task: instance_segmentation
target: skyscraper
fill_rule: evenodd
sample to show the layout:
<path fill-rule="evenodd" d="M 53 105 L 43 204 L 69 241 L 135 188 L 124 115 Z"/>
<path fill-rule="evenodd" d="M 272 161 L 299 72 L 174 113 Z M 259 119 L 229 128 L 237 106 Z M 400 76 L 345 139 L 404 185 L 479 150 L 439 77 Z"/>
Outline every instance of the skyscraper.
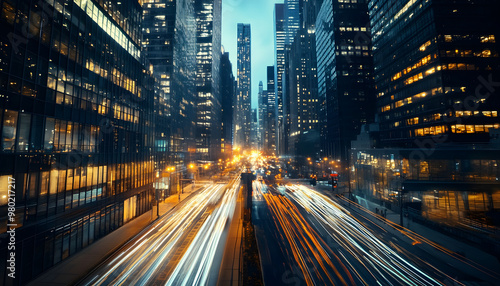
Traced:
<path fill-rule="evenodd" d="M 411 198 L 412 209 L 423 219 L 445 224 L 444 231 L 458 227 L 453 233 L 474 229 L 476 225 L 485 223 L 498 228 L 498 204 L 500 197 L 498 178 L 500 154 L 498 139 L 500 120 L 497 113 L 500 108 L 498 84 L 500 77 L 498 2 L 485 0 L 471 1 L 463 0 L 451 1 L 429 0 L 402 1 L 392 0 L 374 0 L 369 2 L 370 20 L 373 46 L 374 74 L 376 89 L 376 113 L 379 119 L 380 131 L 372 124 L 376 140 L 367 137 L 368 131 L 361 134 L 355 148 L 351 152 L 352 163 L 350 167 L 353 192 L 367 198 L 405 207 L 407 198 Z"/>
<path fill-rule="evenodd" d="M 16 224 L 15 236 L 16 258 L 16 280 L 10 280 L 5 270 L 0 280 L 1 285 L 23 285 L 46 269 L 66 259 L 151 208 L 153 193 L 152 185 L 154 176 L 153 127 L 153 77 L 141 60 L 141 6 L 134 0 L 108 1 L 58 1 L 55 9 L 46 2 L 24 1 L 2 2 L 0 41 L 0 131 L 1 136 L 0 157 L 0 234 L 2 238 L 0 267 L 6 270 L 7 244 L 5 239 L 7 228 L 7 207 L 10 185 L 15 184 L 15 221 L 9 222 Z M 22 41 L 8 41 L 13 37 Z"/>
<path fill-rule="evenodd" d="M 375 98 L 372 77 L 373 67 L 372 62 L 370 32 L 368 12 L 368 6 L 366 2 L 351 3 L 348 9 L 343 6 L 343 2 L 336 0 L 324 0 L 316 21 L 316 47 L 318 66 L 318 77 L 319 99 L 324 116 L 321 117 L 327 122 L 319 122 L 324 127 L 322 133 L 325 140 L 322 145 L 325 155 L 344 162 L 348 159 L 351 141 L 355 139 L 362 125 L 373 120 Z"/>
<path fill-rule="evenodd" d="M 276 153 L 276 110 L 275 79 L 275 66 L 267 66 L 267 100 L 268 98 L 267 107 L 267 112 L 265 126 L 265 142 L 264 151 L 270 154 Z"/>
<path fill-rule="evenodd" d="M 284 20 L 285 42 L 284 41 L 285 47 L 292 45 L 294 39 L 297 32 L 301 26 L 301 16 L 303 4 L 309 0 L 284 0 Z"/>
<path fill-rule="evenodd" d="M 259 149 L 263 149 L 266 136 L 265 131 L 266 133 L 266 127 L 265 129 L 268 104 L 268 100 L 267 91 L 263 91 L 263 85 L 262 81 L 259 82 L 258 105 L 258 131 Z"/>
<path fill-rule="evenodd" d="M 250 24 L 245 24 L 239 23 L 237 30 L 237 106 L 236 110 L 237 114 L 237 119 L 235 123 L 235 137 L 237 146 L 245 148 L 250 147 L 251 115 L 251 29 Z"/>
<path fill-rule="evenodd" d="M 442 3 L 442 1 L 411 1 L 407 3 L 391 0 L 370 1 L 370 19 L 372 26 L 374 56 L 375 78 L 377 89 L 377 113 L 379 114 L 381 143 L 386 146 L 418 147 L 416 141 L 438 135 L 446 137 L 446 142 L 485 142 L 489 140 L 489 130 L 499 126 L 500 120 L 496 113 L 500 108 L 498 90 L 488 89 L 484 83 L 500 78 L 499 37 L 499 27 L 497 18 L 492 11 L 498 11 L 498 4 L 493 1 L 456 1 L 452 3 Z M 385 8 L 389 6 L 393 6 L 390 12 Z"/>
<path fill-rule="evenodd" d="M 252 108 L 251 111 L 251 121 L 250 140 L 250 147 L 255 150 L 257 150 L 259 146 L 259 136 L 258 132 L 259 128 L 258 123 L 258 112 L 256 108 Z"/>
<path fill-rule="evenodd" d="M 290 55 L 288 63 L 289 101 L 290 109 L 288 113 L 289 117 L 289 123 L 290 132 L 288 138 L 288 154 L 298 156 L 313 156 L 319 154 L 319 125 L 317 89 L 315 45 L 314 33 L 308 33 L 306 29 L 299 29 L 295 40 L 290 48 Z"/>
<path fill-rule="evenodd" d="M 221 125 L 222 129 L 221 150 L 222 155 L 228 158 L 231 156 L 233 143 L 233 121 L 234 115 L 235 95 L 235 81 L 232 69 L 232 65 L 229 59 L 229 53 L 222 51 L 220 66 L 220 87 L 222 114 L 222 121 Z"/>
<path fill-rule="evenodd" d="M 168 165 L 175 165 L 188 163 L 196 150 L 194 138 L 195 132 L 196 110 L 195 70 L 196 64 L 196 27 L 193 0 L 162 0 L 155 2 L 151 0 L 147 0 L 143 2 L 144 11 L 143 20 L 144 34 L 143 45 L 146 58 L 152 63 L 155 76 L 159 79 L 160 92 L 155 97 L 155 121 L 157 126 L 155 130 L 156 144 L 163 150 L 167 151 L 162 153 L 167 157 L 158 160 L 157 170 L 162 171 Z"/>
<path fill-rule="evenodd" d="M 284 144 L 280 144 L 284 141 L 283 124 L 284 124 L 283 119 L 283 81 L 282 79 L 284 71 L 285 59 L 285 40 L 286 36 L 285 27 L 285 18 L 284 14 L 285 8 L 284 4 L 275 4 L 274 17 L 274 39 L 275 61 L 274 79 L 276 79 L 275 88 L 275 114 L 276 140 L 276 152 L 281 153 L 284 149 Z"/>
<path fill-rule="evenodd" d="M 315 39 L 315 16 L 316 10 L 314 1 L 301 1 L 299 6 L 299 11 L 292 10 L 291 15 L 299 15 L 299 28 L 295 32 L 295 36 L 289 47 L 287 46 L 287 54 L 285 64 L 285 74 L 287 77 L 287 87 L 283 88 L 286 100 L 284 109 L 288 111 L 288 131 L 286 131 L 288 142 L 288 150 L 287 154 L 298 156 L 309 156 L 320 155 L 320 140 L 318 108 L 316 62 Z M 293 25 L 289 30 L 293 30 Z M 293 23 L 298 22 L 289 20 Z"/>
<path fill-rule="evenodd" d="M 196 137 L 196 151 L 198 159 L 207 160 L 216 160 L 220 153 L 221 135 L 221 131 L 219 127 L 221 123 L 220 73 L 219 71 L 220 63 L 221 33 L 221 0 L 194 0 L 194 6 L 196 17 L 196 80 L 197 102 Z"/>

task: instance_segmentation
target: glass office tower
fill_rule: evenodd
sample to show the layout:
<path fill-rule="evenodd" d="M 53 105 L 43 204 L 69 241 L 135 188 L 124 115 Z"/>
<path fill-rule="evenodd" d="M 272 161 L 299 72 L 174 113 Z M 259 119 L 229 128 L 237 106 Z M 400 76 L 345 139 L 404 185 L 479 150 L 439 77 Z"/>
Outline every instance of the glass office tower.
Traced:
<path fill-rule="evenodd" d="M 316 21 L 316 46 L 318 74 L 318 89 L 321 113 L 320 123 L 324 140 L 322 145 L 325 155 L 346 162 L 349 157 L 349 151 L 351 143 L 359 133 L 362 125 L 373 120 L 375 100 L 373 82 L 373 60 L 371 50 L 371 37 L 369 24 L 368 5 L 366 1 L 358 1 L 354 3 L 347 4 L 343 1 L 333 0 L 325 0 L 322 5 Z"/>
<path fill-rule="evenodd" d="M 406 207 L 410 216 L 425 222 L 439 223 L 442 230 L 467 239 L 485 231 L 499 228 L 498 211 L 500 207 L 499 160 L 500 95 L 498 89 L 500 78 L 498 1 L 480 0 L 476 1 L 458 0 L 454 1 L 428 0 L 399 1 L 395 0 L 375 0 L 368 2 L 373 41 L 374 73 L 376 89 L 376 105 L 380 128 L 373 128 L 373 138 L 364 141 L 360 135 L 357 149 L 352 150 L 351 186 L 354 193 L 364 198 L 378 200 L 394 210 Z"/>
<path fill-rule="evenodd" d="M 245 148 L 250 147 L 250 143 L 251 139 L 250 136 L 252 120 L 251 115 L 251 29 L 250 24 L 245 24 L 239 23 L 238 26 L 237 49 L 237 104 L 236 113 L 237 119 L 235 123 L 235 142 L 237 146 Z"/>
<path fill-rule="evenodd" d="M 219 70 L 220 65 L 221 33 L 221 0 L 195 0 L 196 26 L 197 24 L 196 35 L 197 40 L 196 47 L 196 79 L 197 101 L 196 138 L 196 151 L 198 159 L 215 161 L 220 156 L 221 130 L 219 127 L 221 123 L 220 73 Z"/>
<path fill-rule="evenodd" d="M 157 171 L 163 171 L 167 165 L 183 167 L 193 159 L 195 151 L 196 96 L 195 81 L 196 55 L 196 26 L 193 0 L 163 0 L 159 1 L 145 0 L 143 4 L 144 11 L 143 20 L 144 42 L 143 40 L 144 55 L 153 66 L 154 74 L 159 81 L 160 92 L 155 95 L 155 142 L 157 150 L 161 150 L 163 157 L 158 160 Z"/>
<path fill-rule="evenodd" d="M 435 0 L 429 1 L 420 0 L 404 2 L 392 0 L 375 0 L 370 2 L 370 19 L 372 28 L 375 77 L 377 88 L 377 111 L 380 121 L 380 139 L 384 146 L 417 147 L 418 140 L 424 140 L 433 136 L 447 136 L 443 140 L 449 142 L 487 142 L 489 138 L 489 129 L 500 127 L 500 121 L 497 112 L 500 108 L 499 91 L 490 84 L 500 79 L 499 36 L 498 3 L 494 1 L 473 1 L 461 0 L 452 2 Z"/>
<path fill-rule="evenodd" d="M 0 131 L 2 135 L 0 153 L 0 258 L 0 285 L 5 283 L 8 182 L 15 178 L 15 216 L 16 238 L 17 283 L 24 284 L 48 268 L 81 250 L 151 208 L 154 163 L 152 129 L 153 81 L 148 68 L 143 65 L 140 52 L 141 26 L 141 7 L 137 1 L 129 0 L 114 1 L 68 0 L 26 1 L 3 0 L 0 4 L 1 9 L 0 20 Z"/>
<path fill-rule="evenodd" d="M 265 123 L 265 140 L 264 151 L 270 154 L 276 154 L 276 103 L 275 84 L 275 66 L 267 66 L 267 100 L 268 98 L 267 107 L 267 111 Z"/>
<path fill-rule="evenodd" d="M 274 40 L 275 62 L 275 72 L 274 77 L 276 82 L 274 88 L 275 97 L 276 103 L 274 104 L 275 108 L 274 114 L 275 114 L 276 138 L 275 144 L 277 149 L 275 153 L 280 153 L 284 151 L 283 124 L 283 77 L 285 61 L 285 40 L 286 36 L 285 27 L 285 17 L 284 19 L 285 8 L 284 4 L 278 4 L 275 4 L 274 17 Z"/>
<path fill-rule="evenodd" d="M 222 123 L 221 128 L 222 132 L 221 147 L 221 152 L 225 158 L 230 158 L 232 154 L 233 140 L 233 125 L 235 98 L 235 81 L 232 69 L 232 65 L 229 58 L 229 53 L 223 50 L 221 55 L 220 66 L 220 87 L 222 114 Z"/>

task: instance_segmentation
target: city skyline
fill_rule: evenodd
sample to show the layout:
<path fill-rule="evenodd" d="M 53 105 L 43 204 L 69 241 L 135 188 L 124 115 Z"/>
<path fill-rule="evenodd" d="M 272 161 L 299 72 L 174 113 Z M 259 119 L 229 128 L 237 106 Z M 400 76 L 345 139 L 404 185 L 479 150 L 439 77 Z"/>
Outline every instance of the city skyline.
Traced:
<path fill-rule="evenodd" d="M 251 24 L 253 34 L 258 36 L 254 36 L 252 40 L 252 99 L 252 108 L 258 107 L 258 85 L 259 81 L 266 81 L 267 75 L 267 66 L 274 65 L 274 41 L 273 30 L 269 27 L 273 27 L 273 12 L 275 3 L 283 3 L 283 0 L 258 0 L 254 1 L 234 0 L 222 0 L 222 19 L 222 44 L 226 51 L 230 53 L 230 58 L 232 63 L 236 63 L 237 48 L 235 38 L 237 34 L 237 23 L 247 23 Z M 235 76 L 236 76 L 236 66 L 232 65 Z"/>

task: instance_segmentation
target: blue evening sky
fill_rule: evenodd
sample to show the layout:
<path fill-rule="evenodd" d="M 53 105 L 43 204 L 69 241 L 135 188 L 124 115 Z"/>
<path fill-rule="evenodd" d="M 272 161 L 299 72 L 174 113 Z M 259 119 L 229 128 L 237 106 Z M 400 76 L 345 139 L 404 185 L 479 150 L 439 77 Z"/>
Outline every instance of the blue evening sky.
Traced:
<path fill-rule="evenodd" d="M 275 3 L 283 3 L 283 0 L 222 0 L 222 44 L 225 50 L 230 53 L 230 58 L 233 68 L 234 75 L 236 78 L 237 48 L 237 23 L 247 23 L 251 24 L 251 39 L 252 97 L 252 109 L 258 106 L 258 85 L 261 80 L 264 84 L 264 89 L 266 89 L 267 73 L 267 66 L 274 65 L 274 39 L 273 16 Z"/>

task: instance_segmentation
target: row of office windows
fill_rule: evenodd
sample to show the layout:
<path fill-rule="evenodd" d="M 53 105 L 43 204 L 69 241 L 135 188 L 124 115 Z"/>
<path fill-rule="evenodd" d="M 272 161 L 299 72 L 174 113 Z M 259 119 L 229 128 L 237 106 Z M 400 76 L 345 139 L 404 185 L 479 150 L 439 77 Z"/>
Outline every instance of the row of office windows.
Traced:
<path fill-rule="evenodd" d="M 109 133 L 118 133 L 130 139 L 114 143 L 114 150 L 124 146 L 130 148 L 138 147 L 143 144 L 147 145 L 147 138 L 144 138 L 145 142 L 133 141 L 133 137 L 141 136 L 133 132 L 115 128 L 110 131 L 109 120 L 102 120 L 100 126 L 57 119 L 34 114 L 25 113 L 6 109 L 0 111 L 0 120 L 3 117 L 0 128 L 2 134 L 0 151 L 7 152 L 63 152 L 80 151 L 86 153 L 91 152 L 102 151 L 104 137 Z M 123 120 L 138 123 L 138 110 L 131 114 L 127 108 L 115 104 L 114 117 Z"/>
<path fill-rule="evenodd" d="M 30 151 L 67 152 L 76 150 L 84 152 L 96 152 L 97 139 L 100 133 L 100 127 L 92 125 L 84 124 L 51 118 L 45 118 L 40 115 L 33 115 L 10 110 L 5 110 L 3 119 L 2 130 L 2 141 L 1 150 L 4 152 L 26 152 Z"/>
<path fill-rule="evenodd" d="M 130 66 L 128 61 L 129 57 L 125 56 L 126 51 L 108 37 L 102 29 L 96 25 L 89 24 L 85 33 L 83 28 L 87 21 L 82 14 L 75 10 L 71 13 L 63 13 L 64 16 L 56 15 L 48 21 L 38 14 L 43 13 L 42 8 L 31 7 L 31 11 L 24 11 L 19 6 L 17 10 L 7 2 L 3 2 L 0 21 L 6 21 L 15 27 L 24 25 L 28 26 L 27 43 L 27 50 L 22 46 L 25 42 L 21 41 L 15 45 L 8 41 L 0 46 L 0 70 L 11 74 L 7 87 L 15 92 L 27 91 L 22 94 L 36 96 L 36 90 L 31 82 L 46 86 L 64 93 L 66 88 L 67 94 L 71 95 L 73 89 L 80 87 L 96 93 L 100 96 L 108 94 L 110 87 L 104 89 L 105 81 L 99 81 L 99 77 L 109 80 L 108 85 L 116 84 L 140 97 L 140 84 L 136 82 L 142 75 L 139 69 L 128 69 L 123 66 Z M 7 33 L 11 37 L 23 37 L 22 33 L 17 29 L 8 28 Z M 52 51 L 44 49 L 37 50 L 36 38 L 40 36 L 40 42 L 50 47 Z M 17 14 L 24 16 L 17 16 L 19 21 L 10 20 L 11 13 L 15 18 Z M 25 82 L 20 82 L 22 77 Z"/>
<path fill-rule="evenodd" d="M 117 194 L 148 185 L 152 183 L 154 174 L 152 161 L 147 163 L 139 163 L 119 164 L 107 166 L 92 166 L 71 168 L 63 170 L 55 169 L 48 171 L 33 172 L 0 176 L 0 207 L 6 208 L 9 194 L 8 178 L 15 178 L 16 215 L 15 215 L 17 227 L 27 226 L 44 219 L 50 218 L 57 214 L 67 213 L 76 208 L 80 208 L 89 204 L 100 201 L 104 198 L 111 198 Z M 7 229 L 7 220 L 5 212 L 0 223 L 0 233 L 5 233 Z"/>
<path fill-rule="evenodd" d="M 152 182 L 153 172 L 153 162 L 138 162 L 121 164 L 79 167 L 75 167 L 63 169 L 53 169 L 49 171 L 43 171 L 20 174 L 16 175 L 16 198 L 21 201 L 25 200 L 32 201 L 48 195 L 53 199 L 62 200 L 58 205 L 66 209 L 72 208 L 71 204 L 73 201 L 73 207 L 96 200 L 102 196 L 111 196 L 127 190 L 132 189 L 146 185 Z M 8 187 L 8 179 L 12 175 L 1 175 L 0 180 L 3 184 L 0 188 L 0 206 L 7 205 Z M 66 204 L 64 202 L 66 196 Z"/>
<path fill-rule="evenodd" d="M 83 249 L 105 235 L 120 227 L 129 220 L 142 214 L 150 209 L 153 198 L 151 192 L 145 191 L 122 202 L 118 202 L 108 205 L 100 210 L 89 213 L 69 223 L 52 228 L 47 231 L 26 238 L 16 243 L 16 249 L 19 256 L 19 275 L 21 278 L 21 284 L 25 283 L 41 273 L 45 270 Z M 6 257 L 7 253 L 7 248 L 0 248 L 0 257 Z M 0 261 L 0 267 L 5 268 L 5 260 Z"/>

